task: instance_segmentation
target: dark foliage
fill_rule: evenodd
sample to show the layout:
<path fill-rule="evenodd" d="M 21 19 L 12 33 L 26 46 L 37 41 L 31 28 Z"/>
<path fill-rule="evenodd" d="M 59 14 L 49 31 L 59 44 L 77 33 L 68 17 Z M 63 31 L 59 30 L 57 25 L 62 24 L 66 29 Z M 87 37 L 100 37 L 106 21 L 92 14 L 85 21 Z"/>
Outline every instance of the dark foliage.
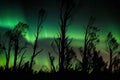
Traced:
<path fill-rule="evenodd" d="M 105 41 L 107 41 L 107 45 L 109 52 L 109 62 L 110 60 L 109 67 L 109 71 L 113 72 L 112 71 L 113 65 L 116 64 L 117 56 L 118 56 L 118 55 L 114 57 L 113 56 L 116 54 L 118 54 L 118 52 L 116 50 L 118 49 L 119 45 L 117 41 L 113 36 L 111 32 L 109 32 L 107 36 L 107 40 Z M 113 63 L 113 58 L 114 58 L 114 62 Z M 116 65 L 116 66 L 117 66 L 118 65 Z"/>
<path fill-rule="evenodd" d="M 82 58 L 82 71 L 86 73 L 89 73 L 91 69 L 91 65 L 93 61 L 94 63 L 93 59 L 94 60 L 93 58 L 97 57 L 96 58 L 98 57 L 94 55 L 98 55 L 97 53 L 95 54 L 96 44 L 99 43 L 98 34 L 97 34 L 99 30 L 98 28 L 93 25 L 95 21 L 95 18 L 92 16 L 91 16 L 88 24 L 86 28 L 85 36 L 84 41 L 84 46 L 83 50 L 80 50 L 80 52 L 82 55 L 81 54 Z"/>

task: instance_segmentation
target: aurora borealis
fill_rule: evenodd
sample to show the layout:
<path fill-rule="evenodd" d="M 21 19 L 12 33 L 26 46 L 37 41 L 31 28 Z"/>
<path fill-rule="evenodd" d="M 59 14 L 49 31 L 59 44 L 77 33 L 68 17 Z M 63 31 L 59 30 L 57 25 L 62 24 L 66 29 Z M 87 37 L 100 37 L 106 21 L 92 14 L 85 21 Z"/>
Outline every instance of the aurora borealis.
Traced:
<path fill-rule="evenodd" d="M 46 10 L 47 14 L 46 19 L 43 25 L 43 27 L 40 33 L 39 40 L 39 48 L 41 48 L 45 50 L 35 59 L 36 61 L 36 66 L 38 70 L 39 68 L 39 63 L 45 65 L 49 65 L 48 55 L 48 51 L 52 52 L 52 49 L 50 45 L 54 38 L 56 38 L 59 30 L 59 9 L 58 2 L 55 0 L 28 0 L 10 0 L 12 1 L 6 0 L 2 0 L 0 3 L 0 33 L 4 33 L 3 31 L 7 30 L 8 29 L 13 29 L 15 25 L 19 22 L 23 22 L 29 25 L 29 28 L 25 36 L 24 37 L 26 41 L 27 42 L 31 45 L 30 46 L 32 45 L 35 39 L 36 26 L 38 14 L 38 12 L 40 8 L 44 8 Z M 84 35 L 85 31 L 85 27 L 86 27 L 89 20 L 90 16 L 94 16 L 96 17 L 95 26 L 98 26 L 101 30 L 99 33 L 100 42 L 97 46 L 97 48 L 101 50 L 105 53 L 107 53 L 105 48 L 106 48 L 105 42 L 106 36 L 110 31 L 112 32 L 114 36 L 120 44 L 120 11 L 119 9 L 120 5 L 120 1 L 118 0 L 111 0 L 112 3 L 108 3 L 107 0 L 81 0 L 81 4 L 80 8 L 76 11 L 71 21 L 71 24 L 69 25 L 67 35 L 70 36 L 68 37 L 73 39 L 73 40 L 71 44 L 75 49 L 81 47 L 79 46 L 83 46 Z M 4 55 L 0 55 L 0 65 L 4 65 L 5 61 L 4 59 Z M 31 55 L 31 51 L 28 50 L 26 56 L 28 56 L 26 60 L 28 60 L 30 55 Z M 12 58 L 11 60 L 11 66 L 12 64 Z"/>

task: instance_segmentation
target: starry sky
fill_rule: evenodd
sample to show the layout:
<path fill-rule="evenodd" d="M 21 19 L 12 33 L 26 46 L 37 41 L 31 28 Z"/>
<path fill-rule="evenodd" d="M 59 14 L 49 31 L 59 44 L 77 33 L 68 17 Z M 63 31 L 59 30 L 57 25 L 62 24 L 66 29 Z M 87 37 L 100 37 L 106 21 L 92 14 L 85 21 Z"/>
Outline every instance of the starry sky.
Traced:
<path fill-rule="evenodd" d="M 38 11 L 42 8 L 44 8 L 46 11 L 46 19 L 44 23 L 43 22 L 43 27 L 40 33 L 39 40 L 39 48 L 45 49 L 44 50 L 36 59 L 36 68 L 39 68 L 39 63 L 43 64 L 48 66 L 49 65 L 48 54 L 47 56 L 48 51 L 51 52 L 52 52 L 50 45 L 54 38 L 56 38 L 59 30 L 59 1 L 57 0 L 1 0 L 0 3 L 0 33 L 4 33 L 6 31 L 10 29 L 13 29 L 15 25 L 19 22 L 21 22 L 25 23 L 29 25 L 29 28 L 25 36 L 24 37 L 25 41 L 29 43 L 29 45 L 33 45 L 34 40 L 35 38 L 36 26 L 38 14 Z M 80 3 L 79 9 L 78 7 L 72 18 L 70 26 L 69 25 L 67 35 L 70 36 L 68 37 L 73 39 L 73 40 L 71 44 L 75 49 L 76 52 L 78 52 L 76 49 L 81 46 L 83 46 L 84 35 L 85 31 L 85 27 L 86 27 L 89 20 L 90 16 L 94 16 L 96 17 L 95 26 L 96 26 L 102 30 L 99 33 L 100 42 L 97 46 L 98 49 L 102 51 L 103 51 L 103 55 L 106 56 L 107 52 L 106 51 L 106 45 L 105 43 L 106 35 L 111 31 L 116 39 L 120 44 L 120 8 L 119 10 L 120 5 L 120 1 L 118 0 L 75 0 L 75 1 Z M 0 64 L 4 66 L 5 60 L 3 60 L 4 56 L 5 55 L 1 55 L 0 58 Z M 31 54 L 30 48 L 27 55 L 26 53 L 26 56 L 30 56 Z M 12 64 L 13 58 L 11 58 L 11 66 Z M 28 60 L 29 58 L 25 59 Z"/>

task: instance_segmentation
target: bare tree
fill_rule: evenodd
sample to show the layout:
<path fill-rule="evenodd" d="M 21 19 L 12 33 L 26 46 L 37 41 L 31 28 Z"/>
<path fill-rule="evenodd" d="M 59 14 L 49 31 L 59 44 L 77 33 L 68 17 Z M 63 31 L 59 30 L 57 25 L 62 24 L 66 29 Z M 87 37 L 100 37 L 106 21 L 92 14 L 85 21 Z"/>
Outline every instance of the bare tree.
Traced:
<path fill-rule="evenodd" d="M 10 30 L 6 32 L 5 35 L 8 39 L 8 48 L 5 49 L 6 62 L 5 68 L 8 69 L 9 65 L 10 58 L 10 54 L 13 44 L 13 38 L 12 40 L 13 36 L 12 30 Z"/>
<path fill-rule="evenodd" d="M 107 40 L 105 41 L 107 41 L 107 45 L 109 52 L 110 55 L 109 56 L 110 63 L 109 64 L 109 71 L 112 72 L 112 66 L 113 60 L 113 56 L 116 52 L 116 50 L 117 50 L 119 45 L 117 41 L 113 36 L 111 32 L 109 32 L 107 36 Z"/>
<path fill-rule="evenodd" d="M 38 40 L 39 36 L 41 28 L 42 28 L 42 25 L 45 19 L 45 10 L 44 9 L 40 9 L 38 19 L 37 28 L 36 35 L 33 48 L 33 52 L 31 57 L 30 66 L 30 70 L 32 70 L 34 59 L 35 57 L 43 51 L 43 49 L 42 49 L 38 51 L 37 52 Z"/>
<path fill-rule="evenodd" d="M 55 44 L 56 44 L 59 56 L 59 71 L 64 71 L 65 67 L 67 67 L 67 64 L 65 64 L 69 62 L 65 62 L 66 58 L 68 58 L 68 57 L 71 53 L 68 51 L 71 50 L 70 44 L 71 42 L 72 41 L 68 38 L 67 33 L 67 28 L 70 22 L 69 22 L 72 17 L 72 14 L 75 7 L 75 3 L 74 0 L 61 0 L 60 5 L 60 31 L 57 39 L 55 39 Z"/>
<path fill-rule="evenodd" d="M 18 63 L 18 68 L 21 68 L 22 67 L 22 64 L 25 58 L 25 53 L 26 53 L 26 44 L 23 47 L 21 47 L 18 53 L 19 54 L 18 56 L 20 55 L 20 59 Z M 21 55 L 20 54 L 21 54 Z"/>
<path fill-rule="evenodd" d="M 93 26 L 95 19 L 95 18 L 91 16 L 88 24 L 86 28 L 85 36 L 84 41 L 84 47 L 83 52 L 82 56 L 83 54 L 82 58 L 83 56 L 82 60 L 83 64 L 82 65 L 82 71 L 84 72 L 88 72 L 90 68 L 89 62 L 90 63 L 92 62 L 90 62 L 92 58 L 92 55 L 94 54 L 91 53 L 94 48 L 95 50 L 96 45 L 99 41 L 97 33 L 99 30 L 97 27 Z"/>
<path fill-rule="evenodd" d="M 14 62 L 13 69 L 15 69 L 16 68 L 17 58 L 18 55 L 20 50 L 19 43 L 20 38 L 24 35 L 23 34 L 27 33 L 25 31 L 28 27 L 28 25 L 21 22 L 19 22 L 15 27 L 13 30 L 9 30 L 5 33 L 5 37 L 6 36 L 8 40 L 8 44 L 6 48 L 4 48 L 5 53 L 6 61 L 5 69 L 8 69 L 9 65 L 10 58 L 10 54 L 13 47 L 14 49 Z"/>
<path fill-rule="evenodd" d="M 55 72 L 56 71 L 54 63 L 55 59 L 54 55 L 53 57 L 52 55 L 49 51 L 48 53 L 49 59 L 50 60 L 51 72 Z"/>
<path fill-rule="evenodd" d="M 28 25 L 23 23 L 19 22 L 15 27 L 12 32 L 13 33 L 12 38 L 12 39 L 14 43 L 14 62 L 13 69 L 16 69 L 17 61 L 17 59 L 19 52 L 20 49 L 19 44 L 21 36 L 21 35 L 27 33 L 25 31 L 28 27 Z"/>

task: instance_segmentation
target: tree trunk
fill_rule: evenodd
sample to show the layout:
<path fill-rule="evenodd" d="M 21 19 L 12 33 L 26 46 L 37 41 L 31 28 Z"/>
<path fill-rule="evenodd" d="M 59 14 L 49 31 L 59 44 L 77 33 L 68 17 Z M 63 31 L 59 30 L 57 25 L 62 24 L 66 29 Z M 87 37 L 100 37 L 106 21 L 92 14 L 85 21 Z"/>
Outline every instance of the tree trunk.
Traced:
<path fill-rule="evenodd" d="M 6 64 L 5 69 L 8 69 L 9 67 L 10 54 L 11 48 L 11 38 L 9 41 L 8 51 L 8 55 L 6 52 Z"/>
<path fill-rule="evenodd" d="M 30 68 L 29 66 L 30 70 L 32 70 L 34 58 L 34 56 L 32 56 L 31 59 L 30 64 Z"/>
<path fill-rule="evenodd" d="M 16 69 L 17 61 L 18 49 L 18 39 L 16 39 L 15 42 L 15 47 L 14 60 L 14 64 L 13 69 Z"/>
<path fill-rule="evenodd" d="M 109 71 L 112 72 L 112 50 L 110 48 L 110 62 L 109 67 Z"/>
<path fill-rule="evenodd" d="M 87 41 L 88 29 L 89 26 L 87 26 L 85 34 L 84 49 L 83 56 L 82 62 L 83 61 L 82 67 L 82 71 L 85 72 L 87 72 L 87 67 L 88 65 L 86 56 L 87 54 Z"/>

